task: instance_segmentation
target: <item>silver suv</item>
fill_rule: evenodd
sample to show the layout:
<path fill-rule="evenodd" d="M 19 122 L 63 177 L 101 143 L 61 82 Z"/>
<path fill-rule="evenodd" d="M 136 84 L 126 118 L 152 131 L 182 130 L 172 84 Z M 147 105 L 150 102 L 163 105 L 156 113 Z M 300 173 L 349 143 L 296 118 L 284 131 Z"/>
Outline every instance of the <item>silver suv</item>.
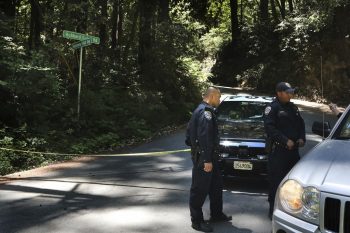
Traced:
<path fill-rule="evenodd" d="M 313 128 L 313 132 L 320 135 L 329 135 L 324 141 L 319 144 L 301 160 L 299 161 L 281 183 L 277 192 L 273 217 L 272 227 L 274 233 L 287 233 L 291 232 L 296 233 L 318 233 L 322 232 L 329 233 L 335 232 L 344 233 L 350 233 L 350 104 L 334 127 L 330 133 L 328 126 L 330 124 L 314 123 Z"/>

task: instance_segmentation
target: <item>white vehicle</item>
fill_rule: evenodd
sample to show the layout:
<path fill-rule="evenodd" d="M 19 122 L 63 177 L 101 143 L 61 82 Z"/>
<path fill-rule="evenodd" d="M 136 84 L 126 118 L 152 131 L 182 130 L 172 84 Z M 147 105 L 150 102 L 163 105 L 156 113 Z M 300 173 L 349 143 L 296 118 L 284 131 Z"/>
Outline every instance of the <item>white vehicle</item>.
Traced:
<path fill-rule="evenodd" d="M 350 104 L 329 134 L 330 130 L 326 125 L 330 125 L 318 122 L 313 124 L 313 132 L 320 135 L 330 134 L 325 140 L 319 144 L 301 160 L 297 163 L 281 183 L 276 195 L 275 207 L 273 215 L 272 227 L 274 233 L 331 233 L 335 232 L 344 233 L 350 233 Z"/>

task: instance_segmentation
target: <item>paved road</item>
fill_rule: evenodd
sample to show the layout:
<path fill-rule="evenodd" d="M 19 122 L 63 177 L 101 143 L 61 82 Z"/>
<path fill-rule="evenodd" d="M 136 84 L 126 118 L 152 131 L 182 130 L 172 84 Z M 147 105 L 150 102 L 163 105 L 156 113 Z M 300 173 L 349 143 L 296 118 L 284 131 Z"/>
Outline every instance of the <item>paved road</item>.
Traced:
<path fill-rule="evenodd" d="M 194 232 L 190 227 L 188 204 L 189 188 L 191 180 L 191 161 L 188 153 L 175 153 L 159 156 L 127 156 L 103 157 L 89 161 L 82 161 L 66 168 L 41 170 L 37 173 L 31 173 L 30 178 L 14 181 L 0 185 L 0 232 L 8 233 L 13 232 L 33 233 L 48 232 L 63 232 L 67 233 L 86 232 L 102 233 L 107 232 L 155 232 L 178 233 Z M 224 212 L 233 216 L 232 222 L 214 225 L 215 232 L 255 233 L 269 233 L 271 229 L 271 223 L 267 216 L 267 184 L 265 180 L 237 179 L 226 180 L 224 194 Z M 129 152 L 140 152 L 185 149 L 184 140 L 184 130 L 180 130 L 174 134 L 157 139 L 150 143 L 140 146 Z M 320 137 L 310 134 L 312 120 L 317 119 L 322 119 L 320 113 L 311 108 L 301 106 L 302 114 L 307 124 L 308 140 L 307 146 L 302 151 L 303 155 L 320 141 Z M 203 208 L 207 218 L 209 211 L 208 201 Z M 335 117 L 331 116 L 326 116 L 334 122 Z"/>

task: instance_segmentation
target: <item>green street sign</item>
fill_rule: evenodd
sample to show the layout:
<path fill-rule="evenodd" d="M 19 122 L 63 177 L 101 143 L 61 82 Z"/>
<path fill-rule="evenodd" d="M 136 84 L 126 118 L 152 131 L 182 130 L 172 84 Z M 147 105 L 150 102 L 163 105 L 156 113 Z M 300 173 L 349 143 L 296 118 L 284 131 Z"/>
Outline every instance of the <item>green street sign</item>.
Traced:
<path fill-rule="evenodd" d="M 89 39 L 95 44 L 100 44 L 100 38 L 98 37 L 88 35 L 75 32 L 71 31 L 64 30 L 63 33 L 63 37 L 68 39 L 72 39 L 82 41 Z"/>
<path fill-rule="evenodd" d="M 78 49 L 82 47 L 85 47 L 92 44 L 93 42 L 93 40 L 91 39 L 87 39 L 79 42 L 75 42 L 77 43 L 72 44 L 73 49 Z"/>
<path fill-rule="evenodd" d="M 92 44 L 100 44 L 100 38 L 98 37 L 83 34 L 71 31 L 64 30 L 63 32 L 63 36 L 64 38 L 78 40 L 78 42 L 73 43 L 71 46 L 75 49 L 80 49 L 80 53 L 79 72 L 79 78 L 78 89 L 77 118 L 79 122 L 80 112 L 80 102 L 81 88 L 82 70 L 82 66 L 83 48 Z"/>

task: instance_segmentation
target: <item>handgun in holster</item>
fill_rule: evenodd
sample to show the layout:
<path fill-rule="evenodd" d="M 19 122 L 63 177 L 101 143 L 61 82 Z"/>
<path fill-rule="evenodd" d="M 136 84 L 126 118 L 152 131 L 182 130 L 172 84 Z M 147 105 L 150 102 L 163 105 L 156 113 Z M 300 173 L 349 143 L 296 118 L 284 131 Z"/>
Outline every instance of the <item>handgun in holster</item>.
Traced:
<path fill-rule="evenodd" d="M 191 148 L 191 158 L 194 164 L 198 164 L 200 153 L 200 149 L 199 144 L 197 139 L 196 142 L 194 146 L 192 147 Z"/>

